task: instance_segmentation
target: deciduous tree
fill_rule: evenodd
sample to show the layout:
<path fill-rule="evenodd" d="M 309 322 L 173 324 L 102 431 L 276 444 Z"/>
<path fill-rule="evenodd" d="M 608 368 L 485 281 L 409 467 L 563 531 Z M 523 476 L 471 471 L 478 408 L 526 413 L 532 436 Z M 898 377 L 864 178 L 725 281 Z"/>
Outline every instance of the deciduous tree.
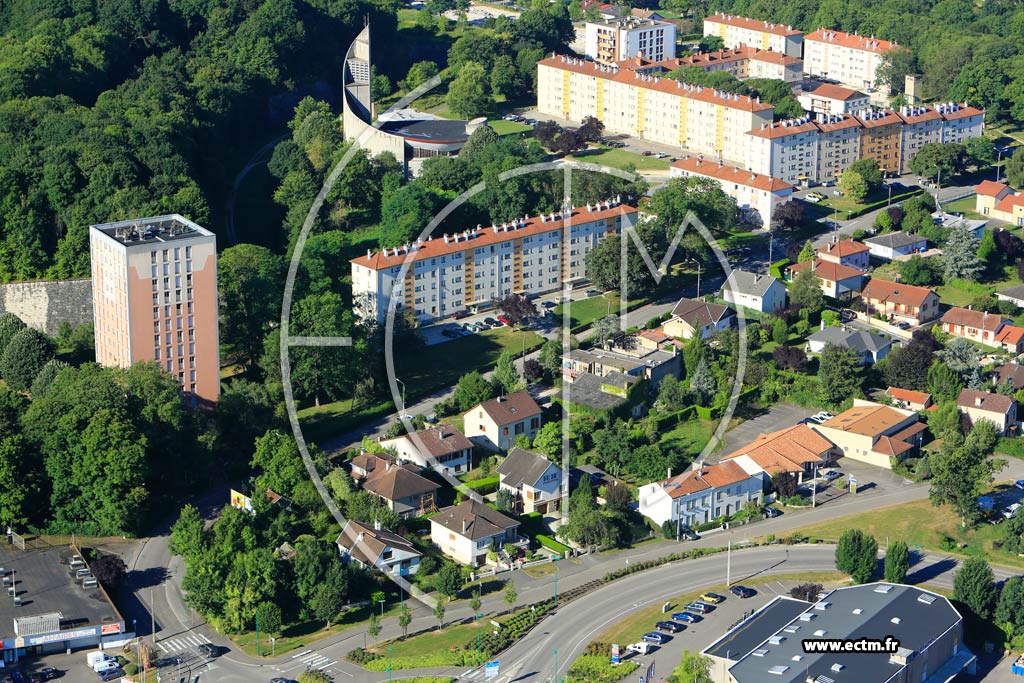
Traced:
<path fill-rule="evenodd" d="M 829 403 L 840 404 L 860 389 L 862 366 L 859 359 L 853 351 L 847 348 L 828 344 L 820 355 L 818 377 L 822 387 L 824 397 Z"/>
<path fill-rule="evenodd" d="M 43 333 L 31 328 L 25 328 L 14 335 L 0 358 L 0 373 L 11 388 L 20 391 L 27 391 L 38 373 L 53 357 L 54 350 L 52 342 Z"/>
<path fill-rule="evenodd" d="M 886 582 L 899 584 L 904 583 L 909 569 L 909 549 L 905 541 L 897 540 L 891 543 L 886 551 L 884 561 L 884 577 Z"/>
<path fill-rule="evenodd" d="M 991 569 L 985 560 L 977 557 L 970 557 L 962 562 L 961 567 L 954 576 L 954 599 L 965 604 L 981 619 L 989 619 L 992 615 L 998 596 L 998 591 L 994 581 L 994 576 Z"/>

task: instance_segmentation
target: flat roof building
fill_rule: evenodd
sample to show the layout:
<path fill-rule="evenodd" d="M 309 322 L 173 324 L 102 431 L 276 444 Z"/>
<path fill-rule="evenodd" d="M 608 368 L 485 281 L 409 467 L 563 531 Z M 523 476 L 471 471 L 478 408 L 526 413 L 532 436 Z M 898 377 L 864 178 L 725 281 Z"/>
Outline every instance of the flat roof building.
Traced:
<path fill-rule="evenodd" d="M 676 38 L 676 27 L 675 23 L 640 17 L 627 16 L 622 18 L 608 19 L 597 22 L 586 22 L 585 31 L 585 50 L 588 57 L 599 63 L 609 65 L 638 56 L 655 61 L 675 58 Z"/>
<path fill-rule="evenodd" d="M 9 597 L 0 604 L 0 625 L 7 625 L 1 631 L 3 666 L 10 665 L 27 656 L 36 656 L 74 649 L 118 646 L 134 636 L 104 590 L 90 574 L 82 580 L 77 577 L 78 572 L 88 573 L 88 568 L 76 547 L 28 547 L 23 551 L 5 543 L 0 550 L 0 572 Z"/>
<path fill-rule="evenodd" d="M 877 72 L 884 54 L 898 47 L 897 43 L 878 39 L 873 36 L 862 36 L 824 28 L 804 36 L 804 73 L 813 77 L 826 78 L 853 89 L 865 89 L 869 92 L 882 89 L 887 92 L 888 88 L 881 83 Z"/>
<path fill-rule="evenodd" d="M 797 58 L 801 58 L 804 37 L 801 31 L 795 29 L 791 26 L 745 17 L 720 13 L 704 18 L 703 32 L 705 36 L 712 35 L 721 37 L 726 48 L 733 48 L 743 45 L 747 45 L 778 52 Z"/>
<path fill-rule="evenodd" d="M 976 658 L 963 644 L 963 619 L 946 597 L 916 587 L 898 584 L 874 583 L 835 589 L 813 604 L 780 596 L 732 628 L 702 652 L 712 660 L 712 679 L 717 683 L 762 683 L 769 680 L 784 683 L 945 683 L 965 669 L 972 669 Z M 828 653 L 807 652 L 805 643 L 826 640 L 865 642 L 875 640 L 889 651 Z"/>
<path fill-rule="evenodd" d="M 90 226 L 90 236 L 96 359 L 99 364 L 110 367 L 128 367 L 137 362 L 152 361 L 177 378 L 186 397 L 208 403 L 215 402 L 219 394 L 219 326 L 216 235 L 177 213 Z"/>

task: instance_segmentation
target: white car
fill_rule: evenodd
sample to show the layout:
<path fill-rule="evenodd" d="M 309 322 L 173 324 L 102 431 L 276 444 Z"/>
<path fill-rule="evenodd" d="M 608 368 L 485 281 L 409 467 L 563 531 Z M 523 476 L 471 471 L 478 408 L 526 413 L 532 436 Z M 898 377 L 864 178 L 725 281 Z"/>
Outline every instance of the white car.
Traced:
<path fill-rule="evenodd" d="M 822 478 L 829 482 L 833 481 L 842 477 L 841 473 L 835 470 L 827 470 L 821 474 Z"/>
<path fill-rule="evenodd" d="M 1005 518 L 1009 520 L 1014 518 L 1018 512 L 1021 507 L 1021 503 L 1014 503 L 1004 509 L 1001 514 Z"/>
<path fill-rule="evenodd" d="M 805 197 L 805 201 L 813 203 L 817 203 L 823 200 L 820 197 L 816 195 L 809 195 Z"/>
<path fill-rule="evenodd" d="M 834 416 L 833 414 L 826 411 L 822 411 L 809 418 L 820 424 L 822 424 L 833 418 Z"/>

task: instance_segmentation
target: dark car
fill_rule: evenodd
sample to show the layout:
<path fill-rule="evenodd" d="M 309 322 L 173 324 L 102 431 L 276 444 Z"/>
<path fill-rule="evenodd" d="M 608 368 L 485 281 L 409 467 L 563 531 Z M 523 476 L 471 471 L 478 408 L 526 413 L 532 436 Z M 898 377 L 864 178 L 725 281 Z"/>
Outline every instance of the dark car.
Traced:
<path fill-rule="evenodd" d="M 764 513 L 765 517 L 770 518 L 774 518 L 779 516 L 783 513 L 776 508 L 767 505 L 764 509 Z"/>
<path fill-rule="evenodd" d="M 487 317 L 485 318 L 484 318 L 483 322 L 490 326 L 494 327 L 498 326 L 498 322 L 495 318 L 491 317 Z"/>
<path fill-rule="evenodd" d="M 690 528 L 683 527 L 680 531 L 680 538 L 686 540 L 693 541 L 698 540 L 702 537 Z"/>
<path fill-rule="evenodd" d="M 452 315 L 452 319 L 460 320 L 470 316 L 471 314 L 469 311 L 464 310 L 458 311 Z"/>
<path fill-rule="evenodd" d="M 115 668 L 106 670 L 98 674 L 99 680 L 106 682 L 121 678 L 125 675 L 125 671 L 121 668 Z"/>
<path fill-rule="evenodd" d="M 684 625 L 671 621 L 657 621 L 655 627 L 660 631 L 667 631 L 671 633 L 679 633 L 685 629 Z"/>
<path fill-rule="evenodd" d="M 689 612 L 677 612 L 672 614 L 672 619 L 678 621 L 688 623 L 696 623 L 702 620 L 702 616 Z"/>
<path fill-rule="evenodd" d="M 753 589 L 740 585 L 736 585 L 729 588 L 734 595 L 740 598 L 747 598 L 752 597 L 757 593 Z"/>
<path fill-rule="evenodd" d="M 214 645 L 207 643 L 202 643 L 196 648 L 199 650 L 200 654 L 211 658 L 216 657 L 220 655 L 220 648 Z"/>
<path fill-rule="evenodd" d="M 32 680 L 35 681 L 49 681 L 61 677 L 64 672 L 51 667 L 46 667 L 38 672 L 31 674 Z"/>
<path fill-rule="evenodd" d="M 459 332 L 454 329 L 443 329 L 441 332 L 442 336 L 453 339 L 462 336 Z"/>
<path fill-rule="evenodd" d="M 541 303 L 541 306 L 547 309 L 550 309 L 556 307 L 557 305 L 555 302 L 551 301 L 545 301 Z"/>

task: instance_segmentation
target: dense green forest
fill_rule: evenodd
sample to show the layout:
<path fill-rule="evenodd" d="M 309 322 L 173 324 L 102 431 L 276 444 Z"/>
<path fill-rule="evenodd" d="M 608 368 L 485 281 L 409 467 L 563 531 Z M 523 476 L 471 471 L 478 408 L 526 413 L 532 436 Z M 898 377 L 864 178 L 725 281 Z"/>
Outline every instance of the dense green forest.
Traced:
<path fill-rule="evenodd" d="M 337 86 L 344 48 L 368 16 L 374 23 L 375 35 L 384 42 L 394 35 L 396 6 L 389 0 L 229 0 L 214 2 L 141 0 L 61 1 L 15 0 L 0 7 L 0 280 L 89 275 L 87 230 L 90 223 L 175 211 L 218 229 L 227 190 L 244 160 L 286 120 L 300 93 L 313 87 L 329 91 Z M 284 115 L 274 117 L 283 102 Z"/>

